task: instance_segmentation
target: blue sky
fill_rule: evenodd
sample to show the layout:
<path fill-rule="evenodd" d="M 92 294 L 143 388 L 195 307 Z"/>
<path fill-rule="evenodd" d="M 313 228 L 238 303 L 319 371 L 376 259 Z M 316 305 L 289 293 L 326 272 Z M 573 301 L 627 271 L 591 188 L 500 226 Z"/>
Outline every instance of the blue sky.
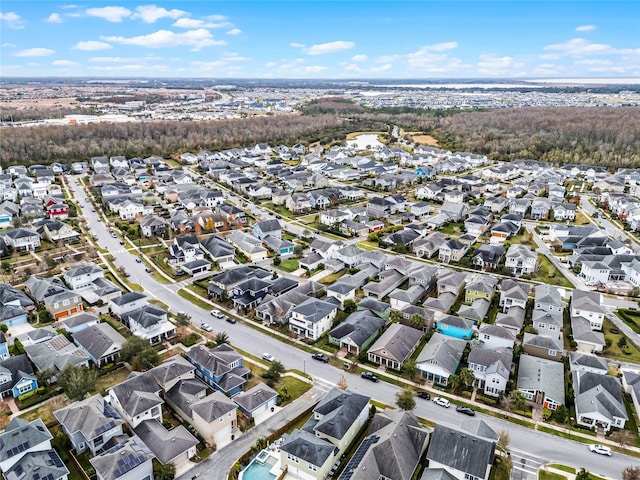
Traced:
<path fill-rule="evenodd" d="M 5 76 L 213 77 L 278 78 L 530 78 L 640 77 L 640 1 L 585 1 L 553 2 L 499 1 L 428 2 L 424 1 L 293 1 L 271 2 L 177 1 L 173 2 L 91 1 L 76 4 L 47 1 L 3 1 L 0 5 L 0 75 Z"/>

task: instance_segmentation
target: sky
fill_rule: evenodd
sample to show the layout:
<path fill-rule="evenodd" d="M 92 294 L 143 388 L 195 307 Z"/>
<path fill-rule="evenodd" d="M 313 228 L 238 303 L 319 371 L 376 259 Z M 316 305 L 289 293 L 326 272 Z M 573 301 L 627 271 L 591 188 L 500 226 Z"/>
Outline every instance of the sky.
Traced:
<path fill-rule="evenodd" d="M 93 77 L 322 78 L 344 79 L 567 78 L 640 78 L 640 1 L 440 1 L 261 1 L 158 1 L 153 3 L 109 0 L 105 2 L 90 0 L 75 4 L 45 0 L 3 0 L 0 4 L 0 77 L 87 76 Z"/>

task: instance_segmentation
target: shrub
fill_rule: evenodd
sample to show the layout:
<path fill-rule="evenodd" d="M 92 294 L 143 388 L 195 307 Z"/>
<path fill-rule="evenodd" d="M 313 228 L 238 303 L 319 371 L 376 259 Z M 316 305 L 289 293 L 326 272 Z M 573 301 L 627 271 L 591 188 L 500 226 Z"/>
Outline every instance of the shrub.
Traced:
<path fill-rule="evenodd" d="M 194 332 L 194 333 L 189 334 L 188 336 L 184 338 L 180 341 L 184 346 L 189 347 L 194 345 L 201 339 L 200 335 Z"/>

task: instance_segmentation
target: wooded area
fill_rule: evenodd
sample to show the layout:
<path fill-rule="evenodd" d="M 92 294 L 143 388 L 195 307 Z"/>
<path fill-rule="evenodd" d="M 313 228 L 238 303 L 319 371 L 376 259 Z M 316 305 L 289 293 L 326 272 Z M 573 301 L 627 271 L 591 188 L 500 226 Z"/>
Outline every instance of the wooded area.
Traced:
<path fill-rule="evenodd" d="M 0 158 L 4 165 L 16 163 L 29 164 L 54 161 L 65 162 L 87 160 L 93 156 L 124 155 L 128 158 L 155 155 L 165 157 L 175 156 L 188 151 L 214 150 L 251 146 L 264 141 L 271 145 L 320 142 L 326 144 L 342 141 L 350 131 L 385 131 L 392 123 L 410 131 L 421 131 L 438 139 L 442 148 L 485 154 L 491 158 L 506 160 L 528 158 L 557 163 L 579 163 L 603 165 L 610 167 L 640 167 L 640 107 L 606 108 L 524 108 L 467 112 L 400 109 L 371 110 L 341 99 L 321 99 L 310 104 L 303 115 L 275 116 L 208 122 L 182 121 L 140 122 L 67 126 L 17 127 L 3 128 L 0 140 Z"/>

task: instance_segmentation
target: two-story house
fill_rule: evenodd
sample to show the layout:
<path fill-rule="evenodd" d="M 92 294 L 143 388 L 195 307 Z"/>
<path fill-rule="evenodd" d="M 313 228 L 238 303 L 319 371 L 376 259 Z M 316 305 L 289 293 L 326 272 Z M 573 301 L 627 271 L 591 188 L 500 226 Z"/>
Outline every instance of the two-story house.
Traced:
<path fill-rule="evenodd" d="M 505 267 L 510 269 L 515 276 L 519 276 L 534 273 L 537 265 L 537 253 L 532 251 L 529 246 L 520 244 L 514 244 L 509 247 L 506 254 Z"/>
<path fill-rule="evenodd" d="M 426 381 L 445 386 L 448 385 L 449 378 L 454 375 L 461 361 L 467 342 L 456 338 L 447 336 L 436 332 L 422 350 L 416 360 L 417 368 L 424 377 Z"/>
<path fill-rule="evenodd" d="M 7 354 L 6 358 L 0 359 L 0 398 L 11 397 L 18 398 L 31 392 L 38 388 L 37 378 L 29 361 L 26 354 L 23 354 L 11 357 Z"/>
<path fill-rule="evenodd" d="M 521 391 L 526 399 L 540 405 L 544 408 L 551 410 L 556 410 L 559 406 L 564 404 L 565 397 L 564 382 L 564 367 L 563 363 L 523 354 L 520 358 L 516 388 Z"/>
<path fill-rule="evenodd" d="M 74 343 L 90 358 L 91 362 L 99 368 L 105 365 L 116 363 L 121 349 L 126 340 L 121 334 L 107 323 L 100 323 L 98 324 L 89 326 L 73 334 Z"/>
<path fill-rule="evenodd" d="M 37 302 L 41 302 L 54 319 L 60 319 L 67 316 L 82 312 L 83 308 L 82 298 L 78 293 L 68 290 L 60 280 L 56 278 L 47 278 L 41 279 L 31 275 L 24 283 L 26 292 Z"/>
<path fill-rule="evenodd" d="M 313 298 L 309 299 L 292 309 L 289 321 L 289 330 L 304 338 L 316 340 L 322 335 L 331 329 L 332 322 L 337 313 L 337 306 L 335 303 Z"/>
<path fill-rule="evenodd" d="M 510 348 L 484 348 L 476 346 L 471 349 L 468 358 L 468 368 L 474 373 L 475 379 L 474 386 L 483 390 L 486 395 L 497 397 L 503 395 L 506 390 L 510 374 L 511 366 L 513 358 L 513 350 Z"/>
<path fill-rule="evenodd" d="M 597 292 L 579 290 L 575 290 L 572 292 L 571 303 L 571 317 L 582 317 L 588 321 L 592 330 L 602 330 L 602 326 L 604 319 L 605 312 L 601 305 L 601 294 Z"/>
<path fill-rule="evenodd" d="M 195 366 L 195 375 L 202 380 L 210 387 L 215 390 L 220 391 L 229 396 L 234 396 L 242 391 L 250 373 L 249 369 L 243 366 L 243 358 L 233 348 L 225 344 L 209 349 L 203 346 L 197 346 L 186 353 L 185 357 L 189 362 Z"/>
<path fill-rule="evenodd" d="M 89 461 L 95 470 L 97 479 L 100 480 L 153 480 L 153 467 L 152 460 L 156 457 L 149 449 L 137 436 L 129 437 L 100 454 L 89 459 Z"/>

